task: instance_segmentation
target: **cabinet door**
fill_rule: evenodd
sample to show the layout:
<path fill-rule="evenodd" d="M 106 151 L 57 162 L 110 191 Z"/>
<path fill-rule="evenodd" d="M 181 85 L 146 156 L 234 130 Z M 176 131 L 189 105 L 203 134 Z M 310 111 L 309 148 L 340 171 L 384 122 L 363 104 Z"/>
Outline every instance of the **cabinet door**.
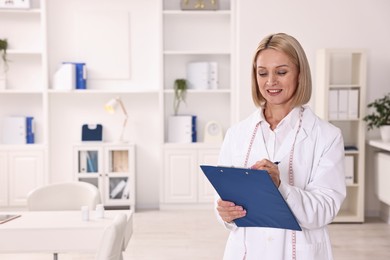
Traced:
<path fill-rule="evenodd" d="M 135 166 L 135 161 L 134 146 L 114 146 L 106 148 L 105 153 L 105 160 L 104 158 L 105 166 L 104 172 L 105 180 L 105 191 L 104 200 L 107 205 L 124 205 L 129 206 L 133 209 L 135 205 L 135 180 L 134 176 Z"/>
<path fill-rule="evenodd" d="M 74 146 L 74 166 L 75 180 L 89 183 L 95 186 L 99 189 L 102 198 L 103 200 L 104 189 L 104 185 L 102 179 L 102 172 L 103 174 L 102 165 L 102 148 L 95 146 L 81 145 L 83 146 Z"/>
<path fill-rule="evenodd" d="M 197 167 L 198 171 L 198 201 L 201 202 L 208 202 L 212 203 L 214 199 L 215 191 L 215 190 L 210 183 L 200 168 L 201 167 Z M 201 150 L 198 152 L 198 156 L 199 164 L 202 165 L 217 165 L 218 161 L 219 151 L 219 149 L 210 149 L 206 150 Z"/>
<path fill-rule="evenodd" d="M 9 206 L 22 206 L 26 205 L 26 201 L 28 193 L 33 189 L 39 186 L 43 185 L 43 179 L 44 174 L 43 163 L 43 151 L 16 151 L 14 152 L 9 152 Z"/>
<path fill-rule="evenodd" d="M 8 204 L 8 178 L 7 159 L 7 154 L 4 152 L 0 152 L 0 206 L 7 206 Z"/>
<path fill-rule="evenodd" d="M 104 168 L 104 180 L 105 184 L 104 193 L 104 200 L 105 204 L 110 205 L 119 205 L 128 204 L 130 184 L 129 177 L 129 150 L 124 147 L 110 147 L 105 149 Z"/>
<path fill-rule="evenodd" d="M 197 153 L 195 150 L 179 149 L 172 150 L 165 150 L 164 160 L 165 164 L 164 175 L 163 202 L 168 203 L 193 203 L 197 201 L 197 180 L 196 176 L 197 170 Z"/>

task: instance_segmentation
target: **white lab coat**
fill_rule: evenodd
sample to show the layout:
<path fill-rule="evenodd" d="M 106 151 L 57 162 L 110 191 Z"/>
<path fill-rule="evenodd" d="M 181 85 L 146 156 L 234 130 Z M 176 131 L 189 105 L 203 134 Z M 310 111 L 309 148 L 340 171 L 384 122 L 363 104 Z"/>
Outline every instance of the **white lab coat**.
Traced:
<path fill-rule="evenodd" d="M 333 259 L 330 239 L 328 233 L 327 226 L 336 216 L 345 197 L 346 191 L 344 169 L 344 145 L 341 131 L 329 123 L 317 117 L 310 108 L 305 107 L 303 114 L 302 126 L 295 143 L 293 166 L 294 178 L 294 186 L 288 185 L 288 176 L 289 156 L 293 141 L 292 135 L 287 137 L 277 153 L 281 162 L 278 166 L 280 171 L 281 182 L 279 190 L 297 219 L 303 231 L 296 231 L 296 252 L 298 260 L 306 259 L 311 260 L 328 260 Z M 242 260 L 246 252 L 246 260 L 255 260 L 264 259 L 275 260 L 292 259 L 292 240 L 291 235 L 292 231 L 274 228 L 238 227 L 234 224 L 224 223 L 217 213 L 218 220 L 231 231 L 226 245 L 224 257 L 225 260 Z M 256 124 L 260 121 L 262 111 L 258 110 L 245 120 L 230 128 L 227 132 L 221 149 L 218 165 L 227 166 L 243 167 L 252 134 Z M 268 157 L 260 127 L 254 140 L 247 166 L 249 167 L 257 161 Z"/>

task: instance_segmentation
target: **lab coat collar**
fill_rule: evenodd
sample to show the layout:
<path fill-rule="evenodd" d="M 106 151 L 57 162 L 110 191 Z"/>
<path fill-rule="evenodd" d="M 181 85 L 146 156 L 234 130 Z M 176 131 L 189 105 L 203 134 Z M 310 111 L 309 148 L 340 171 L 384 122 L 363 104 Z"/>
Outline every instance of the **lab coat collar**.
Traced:
<path fill-rule="evenodd" d="M 301 128 L 298 133 L 297 138 L 294 144 L 294 140 L 297 128 L 299 117 L 299 113 L 300 107 L 294 109 L 288 116 L 291 116 L 290 120 L 288 121 L 294 129 L 285 141 L 285 145 L 281 147 L 275 157 L 278 160 L 282 161 L 286 160 L 285 158 L 290 152 L 293 144 L 296 145 L 297 145 L 303 141 L 307 138 L 308 134 L 315 124 L 316 118 L 315 114 L 311 110 L 308 106 L 303 106 L 302 123 Z M 265 121 L 263 109 L 259 109 L 253 118 L 250 126 L 253 130 L 258 122 Z M 264 148 L 265 146 L 264 141 L 262 144 Z"/>
<path fill-rule="evenodd" d="M 286 122 L 290 124 L 291 128 L 294 128 L 298 119 L 299 119 L 299 110 L 302 108 L 298 107 L 296 107 L 284 118 L 283 118 L 279 125 Z M 264 113 L 264 108 L 260 108 L 258 111 L 258 112 L 255 117 L 255 120 L 254 125 L 256 125 L 258 123 L 263 121 L 266 122 L 267 125 L 268 123 L 265 118 Z"/>

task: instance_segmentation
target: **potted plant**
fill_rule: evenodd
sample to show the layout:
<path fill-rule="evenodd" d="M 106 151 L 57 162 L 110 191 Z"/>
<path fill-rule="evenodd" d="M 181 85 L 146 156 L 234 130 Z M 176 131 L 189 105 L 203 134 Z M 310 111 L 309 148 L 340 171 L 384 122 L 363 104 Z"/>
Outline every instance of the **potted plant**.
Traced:
<path fill-rule="evenodd" d="M 0 39 L 0 48 L 1 58 L 3 62 L 4 66 L 3 64 L 4 68 L 3 71 L 6 71 L 8 68 L 8 62 L 7 55 L 8 43 L 7 39 Z"/>
<path fill-rule="evenodd" d="M 382 140 L 386 142 L 390 142 L 390 92 L 388 94 L 381 98 L 375 100 L 367 105 L 368 108 L 373 108 L 374 112 L 364 117 L 363 120 L 367 122 L 367 126 L 368 130 L 371 130 L 379 127 L 382 139 Z"/>
<path fill-rule="evenodd" d="M 1 56 L 0 65 L 0 89 L 5 89 L 6 75 L 5 75 L 8 69 L 8 62 L 7 55 L 8 43 L 7 39 L 0 39 L 0 52 Z"/>
<path fill-rule="evenodd" d="M 174 82 L 174 99 L 173 103 L 174 109 L 174 115 L 177 115 L 181 102 L 185 102 L 186 96 L 186 94 L 188 87 L 186 79 L 176 79 Z"/>

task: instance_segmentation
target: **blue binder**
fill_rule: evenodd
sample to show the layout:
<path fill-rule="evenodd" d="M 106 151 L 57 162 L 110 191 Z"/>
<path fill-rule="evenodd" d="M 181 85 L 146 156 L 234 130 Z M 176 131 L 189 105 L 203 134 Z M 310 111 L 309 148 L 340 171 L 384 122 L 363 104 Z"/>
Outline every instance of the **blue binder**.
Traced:
<path fill-rule="evenodd" d="M 267 171 L 241 168 L 219 167 L 213 166 L 201 165 L 200 167 L 221 198 L 224 200 L 233 202 L 247 210 L 247 213 L 245 217 L 234 220 L 235 224 L 240 227 L 266 227 L 295 230 L 301 231 L 302 230 L 288 205 L 274 184 Z"/>

